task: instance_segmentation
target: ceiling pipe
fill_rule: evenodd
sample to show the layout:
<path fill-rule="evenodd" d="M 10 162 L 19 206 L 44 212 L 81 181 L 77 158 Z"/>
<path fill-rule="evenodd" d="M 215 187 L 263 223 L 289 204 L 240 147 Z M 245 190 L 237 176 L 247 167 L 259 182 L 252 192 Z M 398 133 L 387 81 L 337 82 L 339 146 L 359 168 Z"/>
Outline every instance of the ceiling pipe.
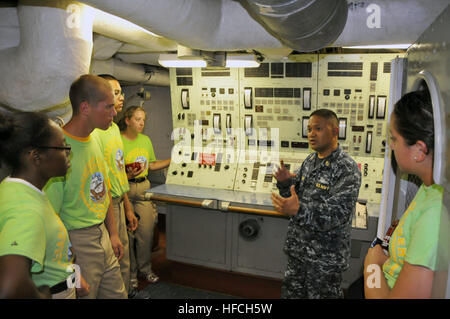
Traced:
<path fill-rule="evenodd" d="M 0 50 L 2 50 L 13 47 L 17 47 L 20 43 L 20 31 L 18 18 L 17 13 L 17 7 L 4 7 L 6 8 L 1 8 L 0 13 Z"/>
<path fill-rule="evenodd" d="M 81 74 L 88 73 L 92 49 L 92 29 L 94 16 L 89 7 L 72 1 L 19 1 L 17 11 L 20 28 L 20 44 L 16 47 L 10 48 L 0 51 L 0 74 L 5 75 L 0 78 L 0 103 L 3 108 L 12 111 L 45 111 L 52 115 L 63 115 L 70 111 L 71 106 L 68 97 L 69 88 L 72 82 Z"/>
<path fill-rule="evenodd" d="M 124 54 L 133 53 L 148 53 L 155 52 L 147 48 L 145 48 L 141 46 L 124 43 L 122 47 L 116 52 L 119 53 L 126 53 Z"/>
<path fill-rule="evenodd" d="M 359 46 L 393 44 L 413 44 L 449 4 L 449 0 L 435 0 L 431 1 L 415 0 L 382 0 L 360 1 L 348 0 L 348 15 L 347 22 L 344 29 L 333 45 L 337 47 L 348 46 Z"/>
<path fill-rule="evenodd" d="M 262 24 L 266 29 L 270 33 L 277 38 L 289 48 L 302 52 L 309 52 L 318 50 L 332 44 L 340 34 L 344 28 L 347 18 L 347 0 L 240 0 L 240 2 L 254 19 Z"/>
<path fill-rule="evenodd" d="M 129 21 L 97 9 L 91 8 L 95 11 L 95 16 L 93 30 L 95 32 L 113 39 L 126 43 L 137 45 L 141 47 L 147 48 L 155 52 L 176 50 L 177 46 L 175 42 L 156 35 Z"/>
<path fill-rule="evenodd" d="M 93 47 L 92 58 L 99 60 L 106 60 L 112 58 L 124 44 L 121 41 L 104 36 L 94 32 L 93 41 Z"/>
<path fill-rule="evenodd" d="M 139 64 L 132 64 L 124 62 L 115 58 L 107 60 L 92 60 L 91 69 L 91 73 L 96 74 L 110 74 L 117 78 L 118 80 L 131 83 L 159 86 L 169 86 L 170 82 L 169 77 L 169 72 L 155 67 L 145 67 Z"/>
<path fill-rule="evenodd" d="M 104 11 L 128 20 L 159 35 L 185 46 L 195 49 L 210 51 L 242 50 L 264 48 L 282 48 L 283 44 L 267 32 L 260 24 L 250 17 L 246 10 L 237 1 L 201 0 L 135 0 L 131 2 L 119 0 L 82 0 L 82 2 Z"/>
<path fill-rule="evenodd" d="M 126 53 L 119 53 L 115 55 L 115 57 L 125 62 L 130 63 L 138 63 L 152 65 L 159 65 L 158 60 L 160 53 L 134 53 L 130 54 Z"/>
<path fill-rule="evenodd" d="M 214 0 L 136 0 L 131 3 L 120 0 L 81 0 L 85 3 L 133 22 L 157 34 L 190 48 L 208 51 L 256 50 L 287 47 L 297 50 L 310 50 L 315 47 L 308 39 L 314 40 L 323 39 L 327 46 L 357 46 L 396 43 L 413 43 L 448 5 L 448 0 L 425 1 L 421 0 L 376 0 L 366 1 L 320 0 L 314 1 L 288 0 Z M 249 2 L 260 6 L 259 13 L 250 15 L 241 4 Z M 315 6 L 321 9 L 306 16 L 299 15 L 302 10 L 310 10 Z M 274 23 L 274 31 L 266 25 L 271 18 L 280 20 Z M 281 10 L 280 16 L 269 16 L 271 11 Z M 317 21 L 324 23 L 322 29 L 316 24 L 312 17 L 318 17 Z M 345 10 L 348 14 L 344 28 L 342 24 Z M 254 19 L 261 22 L 265 18 L 264 27 Z M 321 14 L 329 12 L 329 19 Z M 335 11 L 330 8 L 339 5 Z M 309 4 L 310 8 L 300 5 Z M 281 15 L 287 20 L 282 22 Z M 322 10 L 322 2 L 330 5 L 324 5 Z M 126 50 L 123 46 L 120 50 Z M 297 41 L 300 46 L 296 46 Z"/>

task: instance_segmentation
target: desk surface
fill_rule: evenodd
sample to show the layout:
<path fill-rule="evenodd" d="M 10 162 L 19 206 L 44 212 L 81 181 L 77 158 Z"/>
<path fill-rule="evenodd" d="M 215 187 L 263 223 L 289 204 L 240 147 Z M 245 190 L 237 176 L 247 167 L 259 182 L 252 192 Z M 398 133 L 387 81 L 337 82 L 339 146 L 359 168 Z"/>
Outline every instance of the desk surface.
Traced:
<path fill-rule="evenodd" d="M 261 206 L 272 206 L 271 195 L 272 194 L 256 193 L 228 190 L 200 187 L 186 186 L 182 185 L 162 184 L 147 190 L 147 192 L 163 195 L 179 196 L 200 199 L 208 199 L 224 201 Z"/>

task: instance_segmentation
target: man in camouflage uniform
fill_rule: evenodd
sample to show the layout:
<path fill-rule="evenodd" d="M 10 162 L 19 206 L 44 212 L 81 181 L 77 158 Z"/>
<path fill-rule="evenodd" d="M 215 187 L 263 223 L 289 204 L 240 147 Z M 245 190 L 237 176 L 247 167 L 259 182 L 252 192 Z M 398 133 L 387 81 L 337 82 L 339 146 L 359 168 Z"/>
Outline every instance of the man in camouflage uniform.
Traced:
<path fill-rule="evenodd" d="M 306 158 L 296 175 L 291 174 L 281 160 L 281 166 L 274 175 L 281 195 L 272 194 L 272 199 L 275 209 L 291 216 L 288 228 L 284 250 L 288 257 L 288 261 L 282 288 L 282 298 L 343 298 L 343 293 L 341 288 L 342 274 L 348 267 L 348 260 L 350 256 L 351 222 L 361 182 L 361 174 L 356 163 L 348 154 L 344 153 L 338 144 L 338 120 L 335 113 L 329 110 L 322 109 L 312 113 L 308 123 L 308 139 L 310 147 L 315 151 Z"/>

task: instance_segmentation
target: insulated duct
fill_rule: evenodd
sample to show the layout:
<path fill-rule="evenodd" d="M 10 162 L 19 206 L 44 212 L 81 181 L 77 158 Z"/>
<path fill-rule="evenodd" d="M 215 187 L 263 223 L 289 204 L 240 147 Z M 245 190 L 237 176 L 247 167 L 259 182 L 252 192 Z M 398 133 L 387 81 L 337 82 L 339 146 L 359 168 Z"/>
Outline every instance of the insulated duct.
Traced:
<path fill-rule="evenodd" d="M 262 48 L 283 48 L 281 42 L 269 34 L 260 24 L 250 17 L 246 10 L 237 1 L 219 0 L 136 0 L 131 2 L 120 0 L 82 0 L 82 2 L 104 11 L 126 19 L 163 37 L 174 41 L 181 45 L 195 49 L 210 51 L 219 51 L 257 49 Z"/>
<path fill-rule="evenodd" d="M 374 0 L 363 2 L 348 0 L 348 14 L 347 23 L 344 29 L 333 45 L 337 47 L 348 46 L 380 45 L 387 44 L 413 44 L 449 4 L 449 0 L 435 0 L 431 1 L 415 0 Z"/>
<path fill-rule="evenodd" d="M 170 82 L 169 77 L 169 72 L 155 67 L 147 67 L 137 64 L 131 64 L 123 62 L 117 59 L 110 59 L 105 61 L 99 60 L 92 60 L 91 69 L 91 73 L 96 74 L 110 74 L 122 81 L 134 83 L 158 86 L 169 86 Z"/>
<path fill-rule="evenodd" d="M 421 0 L 373 0 L 369 1 L 339 0 L 216 0 L 137 0 L 130 2 L 119 0 L 83 0 L 82 2 L 126 19 L 179 44 L 193 49 L 212 51 L 256 50 L 287 47 L 301 51 L 312 50 L 326 46 L 339 46 L 413 43 L 448 5 L 448 0 L 425 1 Z M 118 52 L 149 52 L 144 50 L 125 48 L 126 44 Z M 264 26 L 254 20 L 261 22 Z"/>
<path fill-rule="evenodd" d="M 160 54 L 161 53 L 134 53 L 130 54 L 126 53 L 119 53 L 114 56 L 125 62 L 130 63 L 141 63 L 151 65 L 159 65 L 158 59 Z"/>
<path fill-rule="evenodd" d="M 0 51 L 0 72 L 3 76 L 0 80 L 0 106 L 9 111 L 46 111 L 50 116 L 59 115 L 65 115 L 71 110 L 68 92 L 71 84 L 80 74 L 88 73 L 92 49 L 92 36 L 93 16 L 91 8 L 72 1 L 19 1 L 17 11 L 20 28 L 20 45 Z"/>
<path fill-rule="evenodd" d="M 156 52 L 163 52 L 176 50 L 178 44 L 172 41 L 155 35 L 131 22 L 100 10 L 91 9 L 95 11 L 95 16 L 93 30 L 95 32 L 113 39 L 115 39 L 125 43 L 133 44 L 150 50 Z"/>
<path fill-rule="evenodd" d="M 92 58 L 99 60 L 107 60 L 113 57 L 119 49 L 123 46 L 123 42 L 95 33 L 93 37 L 93 47 Z"/>
<path fill-rule="evenodd" d="M 289 48 L 302 52 L 316 51 L 333 43 L 338 37 L 344 28 L 347 18 L 347 4 L 346 0 L 286 0 L 282 1 L 278 0 L 240 0 L 241 4 L 247 9 L 252 17 L 266 27 L 266 30 L 276 37 Z"/>

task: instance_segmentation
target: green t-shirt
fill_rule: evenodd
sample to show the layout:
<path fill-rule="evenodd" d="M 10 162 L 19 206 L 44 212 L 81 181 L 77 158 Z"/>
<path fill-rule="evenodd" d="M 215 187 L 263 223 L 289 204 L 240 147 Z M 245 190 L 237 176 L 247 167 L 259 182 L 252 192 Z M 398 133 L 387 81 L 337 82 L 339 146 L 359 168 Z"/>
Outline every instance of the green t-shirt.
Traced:
<path fill-rule="evenodd" d="M 65 280 L 72 272 L 68 268 L 71 264 L 70 242 L 67 231 L 60 219 L 53 209 L 45 194 L 25 180 L 6 177 L 0 185 L 0 256 L 11 255 L 17 255 L 24 256 L 32 260 L 32 265 L 31 269 L 32 279 L 37 286 L 45 285 L 52 286 Z"/>
<path fill-rule="evenodd" d="M 59 177 L 51 178 L 44 188 L 46 193 L 56 212 L 59 213 L 61 219 L 68 230 L 79 229 L 88 227 L 102 223 L 104 221 L 110 203 L 108 192 L 110 188 L 110 184 L 108 176 L 108 168 L 96 136 L 90 136 L 86 138 L 79 138 L 71 135 L 65 131 L 64 132 L 67 144 L 71 145 L 72 149 L 70 157 L 71 165 L 65 177 Z"/>
<path fill-rule="evenodd" d="M 434 184 L 428 187 L 422 184 L 414 198 L 400 220 L 389 242 L 389 259 L 383 264 L 383 271 L 388 283 L 388 286 L 392 289 L 400 273 L 405 261 L 413 265 L 418 265 L 426 267 L 434 271 L 436 268 L 438 249 L 439 231 L 442 209 L 443 189 L 441 186 Z"/>
<path fill-rule="evenodd" d="M 139 175 L 134 178 L 146 177 L 148 175 L 149 163 L 156 161 L 156 159 L 153 148 L 152 143 L 149 137 L 145 135 L 139 133 L 135 140 L 130 140 L 122 135 L 122 139 L 124 146 L 124 152 L 125 164 L 129 164 L 134 162 L 138 162 L 145 166 L 145 170 Z"/>
<path fill-rule="evenodd" d="M 111 185 L 111 194 L 113 198 L 120 197 L 129 191 L 129 186 L 125 169 L 124 159 L 123 144 L 119 128 L 116 123 L 113 122 L 110 128 L 106 130 L 95 129 L 92 135 L 97 135 L 99 141 L 103 151 L 105 159 L 108 165 L 109 171 L 109 177 Z"/>

